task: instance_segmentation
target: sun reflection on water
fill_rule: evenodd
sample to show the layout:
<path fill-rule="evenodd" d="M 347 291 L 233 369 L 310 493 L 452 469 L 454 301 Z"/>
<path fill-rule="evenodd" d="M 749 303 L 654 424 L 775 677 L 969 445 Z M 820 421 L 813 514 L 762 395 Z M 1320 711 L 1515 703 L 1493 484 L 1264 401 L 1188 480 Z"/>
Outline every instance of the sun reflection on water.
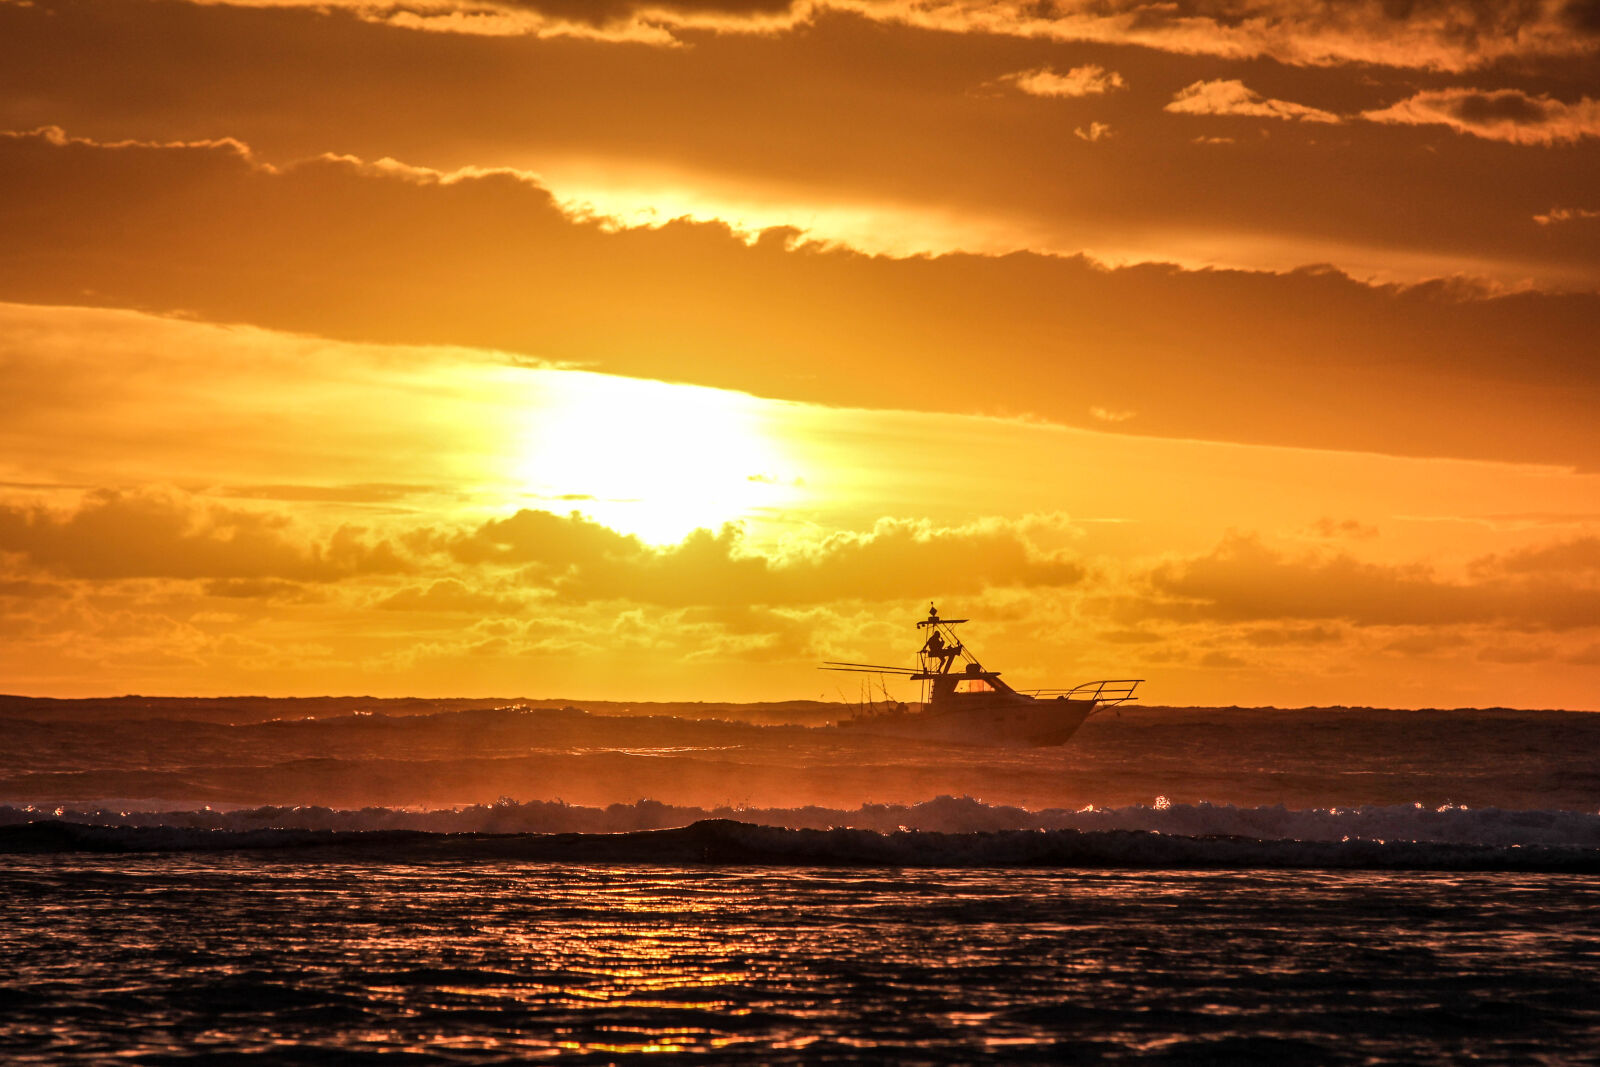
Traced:
<path fill-rule="evenodd" d="M 1310 1061 L 1353 1049 L 1370 1062 L 1404 1058 L 1432 1025 L 1448 1030 L 1463 1056 L 1507 1063 L 1552 1010 L 1600 1027 L 1600 937 L 1591 920 L 1600 888 L 1561 876 L 1263 872 L 908 871 L 728 868 L 651 869 L 491 863 L 387 867 L 82 857 L 23 866 L 0 856 L 0 950 L 16 970 L 4 1040 L 46 1050 L 87 1049 L 100 1058 L 169 1058 L 175 1049 L 298 1060 L 399 1052 L 501 1062 L 570 1054 L 598 1057 L 679 1056 L 726 1051 L 758 1060 L 872 1056 L 947 1061 L 1148 1055 L 1202 1058 L 1212 1040 L 1300 1042 Z"/>

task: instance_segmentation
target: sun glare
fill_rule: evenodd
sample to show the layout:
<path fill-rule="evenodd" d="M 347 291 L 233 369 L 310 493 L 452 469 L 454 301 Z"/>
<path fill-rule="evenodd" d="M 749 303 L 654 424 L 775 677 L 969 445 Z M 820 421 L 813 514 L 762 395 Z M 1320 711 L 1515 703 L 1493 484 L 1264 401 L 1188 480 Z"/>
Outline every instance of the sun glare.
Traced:
<path fill-rule="evenodd" d="M 512 476 L 550 510 L 578 510 L 607 525 L 657 545 L 675 542 L 698 527 L 716 529 L 726 522 L 750 519 L 793 502 L 798 493 L 793 463 L 773 431 L 769 401 L 734 392 L 571 371 L 533 371 L 539 378 L 537 403 L 522 416 Z"/>

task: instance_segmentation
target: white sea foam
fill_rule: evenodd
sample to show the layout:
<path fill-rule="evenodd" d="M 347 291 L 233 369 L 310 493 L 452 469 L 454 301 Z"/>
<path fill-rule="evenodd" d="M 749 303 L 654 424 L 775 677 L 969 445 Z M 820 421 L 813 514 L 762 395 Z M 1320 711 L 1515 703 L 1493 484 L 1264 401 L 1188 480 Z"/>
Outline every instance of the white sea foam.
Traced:
<path fill-rule="evenodd" d="M 672 865 L 684 864 L 924 867 L 1049 867 L 1166 870 L 1209 869 L 1345 869 L 1350 870 L 1600 873 L 1600 849 L 1574 846 L 1507 847 L 1431 842 L 1261 840 L 1234 836 L 1185 836 L 1143 831 L 1018 830 L 963 832 L 900 830 L 889 833 L 857 828 L 798 829 L 707 819 L 681 828 L 615 833 L 510 834 L 284 829 L 225 830 L 164 826 L 110 826 L 43 820 L 0 827 L 0 853 L 161 853 L 221 850 L 343 862 L 403 864 L 436 861 Z"/>

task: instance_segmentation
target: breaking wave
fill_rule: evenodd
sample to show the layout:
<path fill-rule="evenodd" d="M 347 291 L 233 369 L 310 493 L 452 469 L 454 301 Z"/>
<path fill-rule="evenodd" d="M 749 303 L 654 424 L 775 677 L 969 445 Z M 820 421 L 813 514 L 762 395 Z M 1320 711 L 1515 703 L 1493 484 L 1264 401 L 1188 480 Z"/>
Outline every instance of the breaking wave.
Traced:
<path fill-rule="evenodd" d="M 1145 831 L 1167 835 L 1247 837 L 1262 840 L 1338 841 L 1353 840 L 1470 844 L 1500 847 L 1565 846 L 1600 848 L 1600 812 L 1409 804 L 1299 809 L 1276 806 L 1250 807 L 1211 803 L 1177 804 L 1158 797 L 1153 803 L 1106 808 L 1032 810 L 964 797 L 943 796 L 917 804 L 868 804 L 852 809 L 813 806 L 778 808 L 678 806 L 647 800 L 601 808 L 550 801 L 518 802 L 506 797 L 492 804 L 429 810 L 381 807 L 338 809 L 320 806 L 266 806 L 246 808 L 151 811 L 101 807 L 0 806 L 0 827 L 48 819 L 80 824 L 238 831 L 286 829 L 355 831 L 404 830 L 442 833 L 613 833 L 681 827 L 710 819 L 794 829 L 856 828 L 881 831 L 915 830 L 957 833 L 1016 830 Z"/>
<path fill-rule="evenodd" d="M 1313 809 L 1157 802 L 1116 808 L 1030 810 L 947 796 L 914 805 L 865 805 L 859 808 L 705 809 L 643 801 L 600 808 L 536 801 L 433 810 L 290 807 L 152 812 L 0 806 L 0 852 L 244 850 L 323 849 L 359 853 L 363 860 L 496 859 L 577 862 L 695 862 L 925 866 L 1055 866 L 1185 868 L 1328 868 L 1600 871 L 1600 813 L 1411 805 Z"/>
<path fill-rule="evenodd" d="M 333 861 L 405 863 L 452 862 L 515 862 L 932 867 L 1053 867 L 1145 869 L 1330 869 L 1600 873 L 1600 849 L 1556 846 L 1510 847 L 1419 842 L 1262 840 L 1225 836 L 1175 836 L 1146 831 L 1011 830 L 961 833 L 903 830 L 890 833 L 852 828 L 821 830 L 763 826 L 729 820 L 704 820 L 683 828 L 614 834 L 509 834 L 267 829 L 236 831 L 157 827 L 99 826 L 50 820 L 0 827 L 0 853 L 112 852 L 117 853 L 248 851 L 304 861 L 310 851 Z"/>

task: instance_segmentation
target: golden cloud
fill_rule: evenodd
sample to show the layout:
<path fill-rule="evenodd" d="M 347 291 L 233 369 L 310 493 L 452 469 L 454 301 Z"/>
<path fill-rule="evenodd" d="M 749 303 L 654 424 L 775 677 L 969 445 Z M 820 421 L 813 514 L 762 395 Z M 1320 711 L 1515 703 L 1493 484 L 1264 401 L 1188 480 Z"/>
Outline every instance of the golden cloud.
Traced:
<path fill-rule="evenodd" d="M 476 590 L 455 578 L 442 578 L 424 586 L 410 586 L 379 599 L 375 606 L 386 611 L 443 612 L 479 615 L 500 615 L 517 613 L 525 607 L 524 602 L 515 598 L 492 595 Z"/>
<path fill-rule="evenodd" d="M 529 176 L 510 172 L 435 172 L 323 158 L 266 169 L 235 142 L 105 147 L 48 132 L 0 139 L 0 297 L 39 303 L 93 302 L 112 306 L 181 309 L 201 317 L 359 341 L 466 345 L 638 377 L 693 382 L 775 397 L 846 405 L 880 395 L 920 410 L 1018 411 L 1071 424 L 1085 422 L 1088 398 L 1115 396 L 1143 433 L 1387 451 L 1600 463 L 1586 420 L 1595 384 L 1574 372 L 1591 343 L 1600 303 L 1596 294 L 1497 293 L 1454 281 L 1405 287 L 1364 285 L 1328 268 L 1282 275 L 1150 265 L 1110 270 L 1081 258 L 1028 254 L 897 259 L 780 240 L 748 243 L 720 224 L 682 222 L 624 231 L 570 216 Z M 22 359 L 0 367 L 11 396 L 47 398 L 62 387 L 57 367 Z M 1487 412 L 1475 390 L 1488 381 L 1518 385 Z M 1216 382 L 1242 379 L 1273 396 L 1270 405 Z M 118 370 L 100 367 L 89 377 L 115 399 Z M 1423 410 L 1412 401 L 1420 390 L 1436 399 Z M 1389 328 L 1398 316 L 1412 324 L 1403 334 Z M 1375 378 L 1372 353 L 1390 368 Z"/>
<path fill-rule="evenodd" d="M 1055 587 L 1075 585 L 1085 577 L 1084 565 L 1072 558 L 1036 551 L 1012 525 L 980 524 L 963 528 L 940 528 L 917 522 L 884 520 L 868 533 L 836 533 L 803 552 L 781 558 L 745 551 L 741 529 L 730 524 L 720 531 L 698 530 L 676 545 L 654 549 L 575 513 L 563 518 L 547 512 L 524 510 L 451 538 L 435 535 L 429 543 L 465 563 L 520 566 L 520 581 L 528 588 L 550 592 L 562 603 L 622 600 L 671 606 L 715 606 L 816 604 L 844 600 L 898 599 L 910 588 L 952 594 L 974 593 L 993 586 Z"/>
<path fill-rule="evenodd" d="M 1068 98 L 1100 95 L 1126 86 L 1120 73 L 1106 70 L 1098 65 L 1086 65 L 1070 69 L 1066 74 L 1061 74 L 1048 67 L 1019 72 L 1003 76 L 1000 81 L 1011 85 L 1023 92 L 1033 96 Z"/>
<path fill-rule="evenodd" d="M 1525 145 L 1552 145 L 1600 136 L 1600 101 L 1585 96 L 1571 105 L 1546 95 L 1531 95 L 1518 90 L 1486 91 L 1464 88 L 1421 91 L 1386 108 L 1364 111 L 1361 117 L 1374 122 L 1409 125 L 1444 125 L 1462 133 L 1486 139 Z"/>
<path fill-rule="evenodd" d="M 1241 116 L 1317 122 L 1335 124 L 1343 122 L 1339 116 L 1323 110 L 1282 100 L 1269 99 L 1249 89 L 1238 79 L 1196 81 L 1180 90 L 1164 108 L 1168 112 L 1181 114 Z"/>
<path fill-rule="evenodd" d="M 590 4 L 568 0 L 195 0 L 241 7 L 302 7 L 316 11 L 341 11 L 371 22 L 412 30 L 496 36 L 575 37 L 622 43 L 674 46 L 693 33 L 774 34 L 841 15 L 947 33 L 1140 46 L 1172 53 L 1241 59 L 1268 57 L 1292 65 L 1377 64 L 1396 67 L 1459 71 L 1520 57 L 1592 55 L 1596 50 L 1595 18 L 1589 0 L 1532 4 L 1508 0 L 1419 0 L 1400 6 L 1380 0 L 1252 0 L 1223 4 L 1193 3 L 1155 5 L 1139 0 L 897 0 L 598 0 Z"/>
<path fill-rule="evenodd" d="M 770 33 L 790 29 L 810 18 L 812 4 L 790 0 L 327 0 L 192 0 L 198 4 L 252 8 L 302 7 L 318 11 L 341 11 L 366 21 L 406 30 L 491 37 L 526 36 L 541 38 L 574 38 L 624 44 L 677 46 L 682 34 L 694 31 L 724 33 Z"/>
<path fill-rule="evenodd" d="M 104 580 L 131 578 L 226 579 L 280 578 L 322 583 L 358 575 L 403 573 L 411 567 L 387 541 L 372 541 L 361 530 L 345 526 L 324 542 L 298 539 L 288 520 L 280 515 L 210 506 L 178 494 L 153 490 L 130 492 L 103 489 L 90 492 L 77 510 L 65 513 L 34 506 L 0 505 L 0 552 L 14 553 L 39 570 L 71 577 Z"/>
<path fill-rule="evenodd" d="M 1547 212 L 1534 215 L 1534 221 L 1542 226 L 1572 222 L 1585 222 L 1595 220 L 1600 220 L 1600 210 L 1581 208 L 1553 208 Z"/>
<path fill-rule="evenodd" d="M 1589 573 L 1600 580 L 1600 538 L 1590 536 L 1525 548 L 1510 552 L 1483 557 L 1471 562 L 1471 569 L 1477 574 L 1564 574 L 1569 575 Z"/>
<path fill-rule="evenodd" d="M 1160 565 L 1148 575 L 1152 598 L 1122 608 L 1130 617 L 1227 622 L 1282 620 L 1341 620 L 1360 626 L 1432 626 L 1491 622 L 1550 630 L 1586 629 L 1600 625 L 1600 587 L 1577 579 L 1570 568 L 1573 557 L 1589 560 L 1595 549 L 1587 543 L 1563 546 L 1544 558 L 1536 553 L 1522 559 L 1548 560 L 1557 566 L 1524 580 L 1491 579 L 1468 582 L 1445 581 L 1424 565 L 1389 565 L 1364 562 L 1344 553 L 1322 553 L 1291 557 L 1266 547 L 1257 539 L 1234 534 L 1206 556 Z"/>

